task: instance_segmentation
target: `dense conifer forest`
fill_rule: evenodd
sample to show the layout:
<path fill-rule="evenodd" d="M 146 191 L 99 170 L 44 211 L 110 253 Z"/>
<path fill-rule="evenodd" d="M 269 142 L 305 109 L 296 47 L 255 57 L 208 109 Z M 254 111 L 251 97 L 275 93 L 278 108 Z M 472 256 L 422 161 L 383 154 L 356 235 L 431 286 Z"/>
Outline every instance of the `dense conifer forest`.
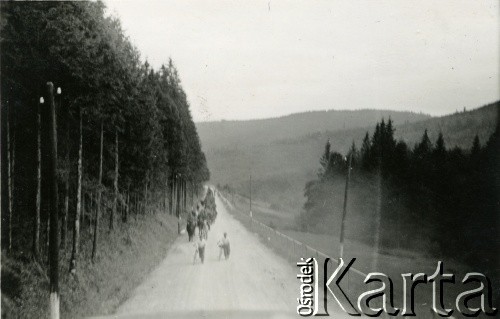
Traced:
<path fill-rule="evenodd" d="M 331 141 L 326 142 L 317 178 L 307 183 L 305 187 L 306 204 L 300 218 L 303 228 L 314 228 L 323 223 L 323 231 L 338 233 L 349 161 L 351 169 L 347 209 L 348 218 L 356 220 L 350 230 L 351 239 L 365 242 L 382 252 L 389 252 L 393 249 L 410 249 L 426 255 L 445 256 L 477 266 L 480 259 L 482 266 L 494 270 L 498 261 L 492 251 L 499 251 L 498 231 L 500 164 L 499 151 L 500 147 L 498 124 L 496 131 L 482 144 L 477 135 L 468 149 L 447 147 L 442 133 L 433 141 L 429 138 L 427 130 L 423 132 L 419 143 L 412 147 L 394 137 L 393 121 L 389 119 L 377 123 L 372 136 L 367 132 L 360 146 L 354 144 L 345 156 L 331 148 Z M 325 217 L 336 215 L 333 224 L 331 218 L 325 224 Z"/>
<path fill-rule="evenodd" d="M 80 266 L 99 259 L 101 248 L 129 228 L 138 226 L 130 221 L 160 212 L 174 216 L 183 214 L 209 177 L 206 161 L 190 111 L 190 107 L 174 63 L 166 55 L 164 64 L 157 70 L 141 59 L 138 51 L 124 33 L 119 20 L 107 14 L 103 2 L 1 2 L 1 25 L 2 197 L 2 263 L 11 262 L 14 268 L 2 267 L 2 301 L 6 292 L 13 301 L 26 289 L 20 282 L 19 269 L 35 261 L 43 275 L 48 264 L 47 260 L 50 223 L 47 195 L 46 138 L 47 124 L 42 116 L 49 100 L 46 87 L 48 82 L 53 82 L 57 129 L 57 174 L 60 263 L 61 272 L 77 274 Z"/>

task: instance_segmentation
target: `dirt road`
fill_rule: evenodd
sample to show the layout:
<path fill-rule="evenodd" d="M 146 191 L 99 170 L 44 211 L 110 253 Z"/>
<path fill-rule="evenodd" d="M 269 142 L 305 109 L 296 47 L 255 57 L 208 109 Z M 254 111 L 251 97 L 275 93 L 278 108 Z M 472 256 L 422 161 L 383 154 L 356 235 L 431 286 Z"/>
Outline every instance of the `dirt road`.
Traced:
<path fill-rule="evenodd" d="M 187 241 L 187 235 L 183 235 L 175 242 L 166 258 L 133 293 L 132 297 L 119 307 L 117 314 L 149 313 L 206 311 L 249 310 L 283 311 L 291 314 L 295 313 L 297 302 L 299 284 L 294 267 L 286 260 L 278 256 L 261 242 L 257 236 L 246 229 L 225 210 L 220 198 L 216 197 L 218 216 L 208 236 L 205 263 L 200 265 L 199 259 L 193 266 L 194 244 Z M 216 242 L 226 230 L 231 243 L 231 255 L 229 259 L 219 261 L 219 249 Z"/>

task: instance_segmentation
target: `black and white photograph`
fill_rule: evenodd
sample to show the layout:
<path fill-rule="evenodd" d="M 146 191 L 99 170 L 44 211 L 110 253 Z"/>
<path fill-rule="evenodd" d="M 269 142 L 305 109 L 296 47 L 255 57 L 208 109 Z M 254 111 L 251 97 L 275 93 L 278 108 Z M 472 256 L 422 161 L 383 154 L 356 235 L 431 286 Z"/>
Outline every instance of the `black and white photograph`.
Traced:
<path fill-rule="evenodd" d="M 496 0 L 154 0 L 20 1 L 0 0 L 0 78 L 1 318 L 89 318 L 102 319 L 205 318 L 290 318 L 313 317 L 352 318 L 499 318 L 500 300 L 500 2 Z"/>

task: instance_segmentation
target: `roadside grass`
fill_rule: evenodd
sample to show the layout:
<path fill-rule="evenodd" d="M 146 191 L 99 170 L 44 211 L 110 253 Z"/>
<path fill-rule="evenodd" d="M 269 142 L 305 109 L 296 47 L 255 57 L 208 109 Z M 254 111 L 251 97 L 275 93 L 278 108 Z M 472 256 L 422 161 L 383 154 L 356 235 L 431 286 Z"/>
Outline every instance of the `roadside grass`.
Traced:
<path fill-rule="evenodd" d="M 373 245 L 347 238 L 344 245 L 344 259 L 347 264 L 353 257 L 357 259 L 352 267 L 366 274 L 376 271 L 386 273 L 394 283 L 394 299 L 395 305 L 401 307 L 404 300 L 402 273 L 424 273 L 430 276 L 435 273 L 438 261 L 443 261 L 444 273 L 453 273 L 456 277 L 456 284 L 449 284 L 437 290 L 444 289 L 444 304 L 451 309 L 455 309 L 455 299 L 458 294 L 473 287 L 463 286 L 460 282 L 467 272 L 478 271 L 478 269 L 472 269 L 470 265 L 463 264 L 454 259 L 442 255 L 424 254 L 410 250 L 399 248 L 386 248 L 377 253 Z M 253 209 L 253 218 L 270 227 L 333 258 L 338 258 L 340 249 L 338 236 L 301 231 L 292 226 L 293 218 L 288 214 L 270 213 L 258 207 L 264 204 L 260 203 Z M 290 250 L 280 238 L 274 243 L 266 231 L 261 229 L 250 221 L 246 200 L 235 197 L 235 203 L 228 209 L 235 218 L 241 222 L 249 229 L 260 234 L 263 242 L 281 256 L 289 260 L 292 267 L 298 260 L 295 255 L 290 255 Z M 414 291 L 417 312 L 421 318 L 433 315 L 429 312 L 432 305 L 432 284 L 418 286 Z M 376 288 L 371 284 L 363 284 L 365 277 L 359 274 L 349 274 L 347 283 L 343 282 L 344 286 L 354 295 L 363 291 Z M 498 283 L 498 278 L 490 276 L 494 288 Z M 477 300 L 473 300 L 469 306 L 477 305 Z M 494 295 L 498 294 L 498 289 L 495 290 Z M 423 246 L 423 251 L 427 250 Z"/>
<path fill-rule="evenodd" d="M 90 316 L 112 314 L 122 302 L 128 298 L 135 288 L 164 258 L 170 246 L 177 237 L 177 219 L 163 212 L 157 212 L 144 215 L 131 215 L 127 224 L 117 222 L 111 234 L 108 229 L 108 223 L 102 218 L 99 234 L 98 254 L 95 263 L 91 262 L 92 237 L 87 227 L 81 234 L 81 250 L 77 265 L 77 272 L 74 276 L 69 273 L 69 264 L 71 245 L 70 239 L 66 250 L 60 252 L 60 274 L 61 318 L 78 318 Z M 48 268 L 30 259 L 12 258 L 2 252 L 2 318 L 48 318 L 49 292 Z"/>
<path fill-rule="evenodd" d="M 274 229 L 297 229 L 295 220 L 296 215 L 291 213 L 287 213 L 273 209 L 270 205 L 261 201 L 252 201 L 252 213 L 253 217 L 268 226 Z M 232 205 L 234 205 L 234 209 L 238 209 L 240 212 L 248 215 L 250 208 L 248 199 L 243 197 L 239 195 L 235 195 Z M 232 197 L 226 196 L 227 199 Z"/>
<path fill-rule="evenodd" d="M 367 222 L 362 220 L 354 219 L 346 221 L 346 237 L 344 247 L 345 258 L 357 258 L 357 264 L 356 268 L 364 272 L 370 272 L 373 265 L 373 260 L 376 255 L 378 259 L 378 264 L 382 269 L 384 264 L 394 265 L 395 259 L 401 267 L 409 271 L 419 270 L 422 271 L 428 271 L 435 270 L 436 266 L 436 258 L 444 259 L 445 257 L 432 254 L 431 243 L 423 241 L 419 245 L 423 248 L 419 252 L 399 247 L 389 248 L 381 247 L 381 251 L 376 254 L 373 253 L 374 249 L 373 240 L 368 240 L 369 234 L 363 234 L 361 240 L 357 240 L 353 238 L 356 233 L 354 228 L 358 227 L 363 228 L 368 228 L 366 225 L 360 226 L 358 224 Z M 296 221 L 297 215 L 277 211 L 270 209 L 266 203 L 260 202 L 252 203 L 253 218 L 276 230 L 316 249 L 327 255 L 335 258 L 339 257 L 340 246 L 339 243 L 339 230 L 332 230 L 330 234 L 309 232 L 301 230 Z M 244 214 L 248 214 L 248 199 L 240 196 L 234 196 L 234 210 Z M 468 267 L 455 260 L 446 258 L 451 268 L 464 269 Z"/>

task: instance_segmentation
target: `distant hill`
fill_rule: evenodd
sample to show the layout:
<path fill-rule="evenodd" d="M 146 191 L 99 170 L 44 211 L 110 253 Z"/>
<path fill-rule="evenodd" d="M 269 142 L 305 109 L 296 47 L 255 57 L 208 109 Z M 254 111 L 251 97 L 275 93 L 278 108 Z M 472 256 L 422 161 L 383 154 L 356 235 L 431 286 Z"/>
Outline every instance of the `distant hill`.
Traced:
<path fill-rule="evenodd" d="M 390 117 L 395 121 L 401 123 L 409 122 L 410 123 L 430 118 L 429 115 L 419 113 L 366 109 L 353 111 L 347 110 L 314 111 L 294 114 L 276 118 L 241 121 L 227 121 L 205 122 L 197 123 L 197 128 L 204 150 L 229 147 L 265 144 L 282 139 L 295 138 L 315 132 L 350 129 L 355 128 L 366 127 L 383 117 L 387 118 Z"/>
<path fill-rule="evenodd" d="M 469 149 L 472 145 L 473 139 L 477 133 L 482 144 L 486 142 L 495 129 L 497 118 L 497 109 L 500 105 L 500 101 L 469 111 L 459 112 L 445 116 L 428 118 L 424 120 L 413 122 L 399 122 L 392 116 L 395 127 L 395 136 L 396 140 L 402 140 L 406 142 L 409 147 L 413 147 L 415 143 L 419 142 L 425 130 L 427 129 L 429 137 L 433 142 L 437 139 L 439 132 L 442 132 L 446 143 L 446 147 L 451 148 L 458 147 L 464 149 Z M 345 154 L 353 141 L 359 147 L 364 136 L 367 131 L 372 136 L 375 125 L 382 117 L 376 120 L 367 127 L 344 130 L 331 130 L 311 133 L 298 138 L 290 139 L 284 139 L 273 142 L 276 144 L 297 145 L 308 144 L 315 144 L 319 147 L 318 154 L 322 152 L 324 143 L 330 138 L 332 145 L 332 149 Z"/>
<path fill-rule="evenodd" d="M 402 139 L 411 147 L 420 140 L 426 128 L 431 140 L 435 141 L 440 131 L 444 134 L 446 146 L 467 149 L 472 145 L 473 137 L 478 134 L 481 144 L 485 143 L 495 128 L 497 117 L 497 111 L 500 101 L 477 109 L 439 117 L 432 117 L 421 114 L 406 112 L 368 110 L 312 112 L 291 115 L 285 117 L 265 120 L 198 123 L 197 126 L 212 176 L 212 183 L 228 184 L 238 188 L 240 194 L 247 194 L 249 189 L 248 184 L 249 175 L 252 174 L 254 196 L 296 213 L 303 207 L 303 190 L 305 183 L 315 177 L 319 164 L 319 159 L 327 140 L 330 139 L 333 150 L 345 153 L 353 142 L 359 147 L 366 132 L 372 135 L 375 123 L 382 118 L 390 118 L 394 121 L 396 139 Z"/>

